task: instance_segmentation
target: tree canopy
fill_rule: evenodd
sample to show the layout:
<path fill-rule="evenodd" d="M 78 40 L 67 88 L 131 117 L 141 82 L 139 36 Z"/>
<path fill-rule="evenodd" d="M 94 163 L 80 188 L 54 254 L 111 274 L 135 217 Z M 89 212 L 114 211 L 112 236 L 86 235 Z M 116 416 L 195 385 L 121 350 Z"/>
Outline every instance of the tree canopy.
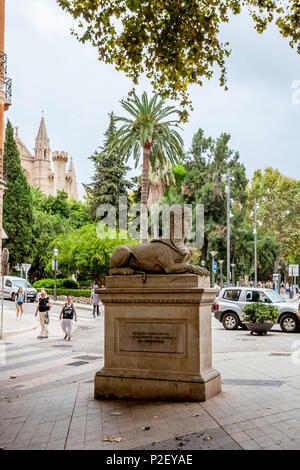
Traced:
<path fill-rule="evenodd" d="M 19 151 L 14 138 L 14 130 L 9 120 L 6 127 L 6 135 L 4 147 L 4 178 L 7 186 L 3 200 L 3 227 L 8 237 L 4 242 L 4 246 L 10 251 L 10 265 L 14 266 L 19 263 L 30 262 L 32 254 L 33 235 L 32 231 L 33 221 L 33 205 L 29 186 L 21 166 Z"/>
<path fill-rule="evenodd" d="M 247 9 L 254 22 L 254 26 L 258 33 L 262 33 L 270 23 L 274 22 L 283 36 L 288 38 L 292 47 L 296 46 L 300 54 L 300 9 L 298 0 L 153 0 L 57 0 L 60 6 L 71 14 L 78 23 L 79 28 L 72 33 L 83 43 L 89 41 L 97 48 L 99 60 L 112 64 L 119 70 L 124 71 L 136 84 L 140 75 L 146 73 L 156 91 L 164 97 L 175 99 L 179 97 L 184 108 L 189 104 L 187 88 L 191 84 L 202 85 L 204 78 L 210 79 L 215 71 L 219 70 L 220 85 L 226 87 L 226 59 L 230 54 L 230 46 L 228 42 L 222 42 L 220 32 L 222 25 L 230 22 L 232 17 Z M 182 113 L 182 120 L 187 118 L 186 108 Z"/>
<path fill-rule="evenodd" d="M 115 135 L 117 130 L 113 113 L 111 112 L 109 126 L 104 136 L 105 138 L 104 143 L 99 152 L 97 149 L 93 155 L 89 157 L 94 164 L 95 171 L 90 184 L 84 185 L 89 197 L 91 217 L 93 221 L 97 221 L 97 208 L 103 204 L 110 204 L 114 206 L 118 214 L 119 201 L 119 197 L 123 196 L 127 196 L 128 190 L 132 187 L 132 183 L 126 179 L 126 174 L 131 169 L 124 164 L 124 155 L 117 145 L 111 150 L 109 142 Z"/>
<path fill-rule="evenodd" d="M 300 222 L 299 218 L 300 208 L 300 181 L 281 174 L 279 170 L 268 167 L 264 171 L 260 170 L 255 171 L 249 187 L 249 203 L 248 216 L 250 220 L 253 220 L 253 202 L 255 197 L 258 203 L 257 218 L 260 225 L 260 231 L 264 233 L 271 231 L 280 245 L 280 256 L 295 263 L 299 259 L 300 251 Z"/>

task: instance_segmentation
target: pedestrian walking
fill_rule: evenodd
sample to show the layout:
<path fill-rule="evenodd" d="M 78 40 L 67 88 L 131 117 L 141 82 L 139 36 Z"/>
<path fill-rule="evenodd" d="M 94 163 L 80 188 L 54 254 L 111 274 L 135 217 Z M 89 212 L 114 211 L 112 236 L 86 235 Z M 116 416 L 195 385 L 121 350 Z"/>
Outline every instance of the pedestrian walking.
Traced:
<path fill-rule="evenodd" d="M 23 288 L 20 287 L 18 290 L 16 297 L 16 301 L 17 315 L 16 319 L 18 320 L 19 318 L 19 312 L 20 314 L 20 319 L 22 319 L 22 316 L 24 312 L 23 303 L 24 305 L 24 293 Z"/>
<path fill-rule="evenodd" d="M 69 296 L 67 298 L 67 302 L 62 309 L 60 313 L 59 320 L 61 320 L 61 323 L 62 329 L 65 334 L 64 339 L 70 341 L 71 341 L 72 335 L 73 335 L 74 321 L 77 322 L 77 313 L 75 308 L 72 302 L 72 298 L 73 297 Z"/>
<path fill-rule="evenodd" d="M 41 332 L 39 336 L 38 335 L 38 339 L 48 338 L 48 333 L 49 315 L 49 311 L 51 307 L 51 303 L 50 302 L 49 297 L 47 297 L 45 292 L 42 292 L 39 301 L 35 315 L 37 318 L 37 316 L 39 312 L 39 317 L 41 328 Z"/>
<path fill-rule="evenodd" d="M 37 296 L 37 300 L 39 300 L 40 299 L 43 292 L 46 294 L 46 298 L 47 296 L 47 294 L 44 288 L 42 287 L 40 292 L 38 292 Z"/>
<path fill-rule="evenodd" d="M 98 287 L 98 285 L 95 285 L 94 288 L 91 293 L 90 302 L 92 306 L 93 304 L 93 318 L 95 318 L 97 312 L 97 316 L 99 316 L 99 293 L 98 295 L 95 291 Z"/>

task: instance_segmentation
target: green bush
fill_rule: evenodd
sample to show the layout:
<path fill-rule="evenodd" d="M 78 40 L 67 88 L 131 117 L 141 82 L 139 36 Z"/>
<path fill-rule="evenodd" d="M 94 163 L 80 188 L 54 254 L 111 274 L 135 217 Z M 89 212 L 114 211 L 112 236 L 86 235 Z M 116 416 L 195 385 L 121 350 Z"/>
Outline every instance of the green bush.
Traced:
<path fill-rule="evenodd" d="M 79 284 L 75 281 L 72 279 L 66 278 L 68 279 L 57 279 L 57 288 L 64 288 L 77 289 L 79 288 Z M 54 283 L 55 283 L 54 279 L 41 279 L 43 280 L 36 281 L 33 285 L 34 288 L 39 289 L 43 287 L 43 288 L 48 289 L 54 288 Z"/>
<path fill-rule="evenodd" d="M 271 322 L 276 323 L 280 314 L 278 308 L 273 306 L 273 305 L 261 303 L 257 302 L 252 304 L 246 305 L 243 310 L 244 314 L 243 315 L 243 320 L 249 322 L 254 323 L 261 324 L 265 322 Z"/>
<path fill-rule="evenodd" d="M 67 296 L 70 295 L 76 297 L 83 297 L 90 298 L 91 294 L 91 290 L 75 289 L 61 288 L 57 288 L 57 296 L 63 295 Z M 52 295 L 54 294 L 54 289 L 52 288 L 47 288 L 46 290 L 47 294 Z"/>
<path fill-rule="evenodd" d="M 92 286 L 93 280 L 91 279 L 87 279 L 89 280 L 80 280 L 78 281 L 79 287 L 80 288 L 90 288 L 91 284 Z"/>

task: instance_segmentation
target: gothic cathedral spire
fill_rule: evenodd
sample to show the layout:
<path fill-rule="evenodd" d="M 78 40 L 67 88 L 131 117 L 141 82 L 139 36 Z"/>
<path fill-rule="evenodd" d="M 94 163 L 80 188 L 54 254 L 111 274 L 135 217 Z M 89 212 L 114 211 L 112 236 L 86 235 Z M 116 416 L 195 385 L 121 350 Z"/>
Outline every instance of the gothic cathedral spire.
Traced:
<path fill-rule="evenodd" d="M 35 140 L 35 159 L 42 160 L 46 160 L 50 161 L 50 142 L 48 138 L 45 122 L 44 115 L 42 115 L 41 121 L 39 129 L 37 136 Z"/>

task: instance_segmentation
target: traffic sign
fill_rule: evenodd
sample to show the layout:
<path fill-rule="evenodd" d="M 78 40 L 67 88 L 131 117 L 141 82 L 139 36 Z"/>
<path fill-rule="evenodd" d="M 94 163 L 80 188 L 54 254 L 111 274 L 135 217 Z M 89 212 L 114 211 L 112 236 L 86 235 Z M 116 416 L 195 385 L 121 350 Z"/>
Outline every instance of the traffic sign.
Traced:
<path fill-rule="evenodd" d="M 22 264 L 23 271 L 27 274 L 29 271 L 31 267 L 31 264 Z"/>
<path fill-rule="evenodd" d="M 279 279 L 279 274 L 278 273 L 274 273 L 273 276 L 273 281 L 278 281 Z"/>
<path fill-rule="evenodd" d="M 217 264 L 216 260 L 213 264 L 213 272 L 216 273 L 217 271 Z"/>
<path fill-rule="evenodd" d="M 291 276 L 298 277 L 299 275 L 299 265 L 297 264 L 293 265 L 289 265 L 289 276 Z"/>

